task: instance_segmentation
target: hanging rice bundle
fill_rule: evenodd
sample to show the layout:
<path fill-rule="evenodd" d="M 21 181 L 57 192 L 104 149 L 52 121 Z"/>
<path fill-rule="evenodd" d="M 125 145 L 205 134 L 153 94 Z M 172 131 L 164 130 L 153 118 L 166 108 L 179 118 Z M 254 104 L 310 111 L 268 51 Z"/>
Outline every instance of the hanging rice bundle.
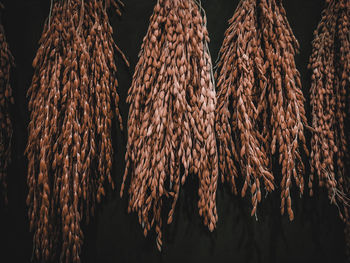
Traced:
<path fill-rule="evenodd" d="M 312 71 L 311 90 L 312 122 L 313 127 L 316 131 L 313 134 L 311 142 L 311 173 L 309 184 L 311 195 L 314 176 L 317 177 L 319 186 L 327 188 L 329 200 L 338 206 L 340 217 L 346 221 L 346 240 L 348 248 L 348 255 L 350 250 L 350 221 L 348 207 L 350 187 L 349 179 L 346 175 L 349 171 L 349 134 L 350 95 L 349 91 L 350 77 L 350 25 L 349 21 L 350 17 L 350 1 L 346 0 L 327 0 L 325 9 L 323 10 L 321 20 L 314 34 L 313 51 L 310 60 L 309 67 Z"/>
<path fill-rule="evenodd" d="M 223 181 L 225 176 L 232 186 L 233 191 L 237 194 L 236 177 L 242 177 L 244 182 L 241 194 L 245 196 L 249 187 L 253 206 L 252 215 L 256 214 L 257 205 L 261 201 L 262 189 L 269 193 L 275 189 L 276 180 L 280 180 L 281 192 L 281 214 L 287 209 L 291 221 L 294 217 L 291 205 L 291 188 L 293 179 L 301 194 L 303 193 L 304 185 L 303 175 L 304 167 L 300 153 L 301 148 L 308 152 L 305 145 L 304 126 L 306 122 L 304 106 L 304 99 L 301 89 L 300 75 L 295 66 L 294 56 L 299 47 L 290 27 L 281 0 L 241 0 L 229 24 L 221 50 L 216 73 L 218 91 L 217 93 L 216 129 L 218 135 L 219 161 Z M 273 176 L 272 166 L 277 162 L 281 170 L 281 178 Z"/>
<path fill-rule="evenodd" d="M 313 175 L 317 175 L 320 186 L 324 186 L 328 191 L 329 198 L 332 203 L 344 203 L 344 189 L 348 184 L 348 178 L 345 177 L 346 169 L 346 160 L 349 156 L 348 147 L 348 139 L 349 129 L 346 123 L 349 115 L 349 92 L 348 92 L 350 77 L 350 38 L 349 34 L 350 26 L 349 20 L 350 10 L 350 1 L 344 0 L 338 1 L 327 1 L 326 7 L 323 11 L 321 20 L 314 34 L 315 38 L 313 42 L 313 50 L 310 60 L 309 67 L 312 71 L 311 93 L 312 121 L 313 128 L 317 131 L 312 135 L 311 146 L 311 167 L 312 175 L 309 182 L 311 188 L 314 177 Z"/>
<path fill-rule="evenodd" d="M 46 23 L 39 43 L 40 47 L 33 62 L 35 73 L 28 93 L 30 114 L 29 137 L 26 152 L 28 159 L 28 183 L 29 191 L 27 199 L 29 210 L 30 227 L 34 232 L 34 255 L 40 260 L 45 261 L 56 258 L 55 252 L 60 250 L 60 262 L 80 262 L 80 253 L 83 239 L 83 235 L 80 224 L 83 219 L 89 221 L 89 216 L 94 214 L 96 204 L 105 194 L 105 181 L 114 187 L 111 176 L 112 156 L 111 127 L 115 109 L 121 128 L 122 123 L 118 108 L 118 101 L 116 73 L 117 69 L 114 60 L 114 49 L 118 50 L 112 38 L 113 31 L 109 23 L 106 8 L 112 3 L 120 14 L 120 5 L 113 1 L 91 0 L 71 0 L 52 2 L 50 17 Z"/>
<path fill-rule="evenodd" d="M 11 103 L 13 105 L 12 89 L 10 83 L 10 75 L 11 69 L 14 65 L 14 60 L 12 55 L 9 49 L 5 34 L 4 28 L 2 24 L 0 24 L 0 130 L 1 128 L 0 135 L 0 185 L 2 194 L 4 198 L 5 203 L 7 203 L 7 184 L 6 179 L 8 168 L 11 158 L 11 145 L 13 130 L 9 112 Z M 4 9 L 4 7 L 0 2 L 0 11 Z"/>
<path fill-rule="evenodd" d="M 134 211 L 138 213 L 138 217 L 146 235 L 154 224 L 157 235 L 157 246 L 160 251 L 162 244 L 162 205 L 167 200 L 173 201 L 168 215 L 168 223 L 172 223 L 175 206 L 179 196 L 180 188 L 190 174 L 194 174 L 199 179 L 198 202 L 199 213 L 204 219 L 204 223 L 212 231 L 217 223 L 216 198 L 216 193 L 218 170 L 217 153 L 214 126 L 216 98 L 213 79 L 211 58 L 208 48 L 209 37 L 206 27 L 206 19 L 200 4 L 193 0 L 159 0 L 150 19 L 150 24 L 142 45 L 127 101 L 130 105 L 128 124 L 128 142 L 126 156 L 126 168 L 121 193 L 122 194 L 126 177 L 130 174 L 129 201 L 129 211 Z"/>

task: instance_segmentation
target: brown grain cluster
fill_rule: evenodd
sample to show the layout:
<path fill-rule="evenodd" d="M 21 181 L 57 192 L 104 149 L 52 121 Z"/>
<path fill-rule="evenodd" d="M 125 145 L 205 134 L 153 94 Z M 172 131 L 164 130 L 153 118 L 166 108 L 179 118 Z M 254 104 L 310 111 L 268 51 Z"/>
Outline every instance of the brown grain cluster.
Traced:
<path fill-rule="evenodd" d="M 113 31 L 110 25 L 106 11 L 112 4 L 120 15 L 120 4 L 113 1 L 91 0 L 54 1 L 39 43 L 40 47 L 33 62 L 35 72 L 28 92 L 30 116 L 28 145 L 26 151 L 28 159 L 28 185 L 29 191 L 27 199 L 29 210 L 30 227 L 34 232 L 34 254 L 40 260 L 46 262 L 55 258 L 60 251 L 60 262 L 80 262 L 80 254 L 83 238 L 81 220 L 89 221 L 89 217 L 94 214 L 96 204 L 105 194 L 105 185 L 106 181 L 114 187 L 111 176 L 112 158 L 111 128 L 114 112 L 118 116 L 121 129 L 122 123 L 118 108 L 119 97 L 116 90 L 118 86 L 114 56 L 115 49 L 119 51 L 113 40 Z"/>
<path fill-rule="evenodd" d="M 300 153 L 302 149 L 306 151 L 304 132 L 304 126 L 306 122 L 304 106 L 304 99 L 301 89 L 300 75 L 295 65 L 294 57 L 299 47 L 287 20 L 285 11 L 280 0 L 241 0 L 233 16 L 230 20 L 220 52 L 216 73 L 217 85 L 216 127 L 219 153 L 219 164 L 223 181 L 225 176 L 232 186 L 233 192 L 237 193 L 236 178 L 241 177 L 244 181 L 241 193 L 244 197 L 249 187 L 253 206 L 251 215 L 256 215 L 257 206 L 261 199 L 263 188 L 267 192 L 273 191 L 276 186 L 276 180 L 280 181 L 281 193 L 281 214 L 287 209 L 290 220 L 294 218 L 291 203 L 291 188 L 293 179 L 301 194 L 304 188 L 304 167 Z M 273 174 L 273 163 L 279 164 L 280 172 Z"/>
<path fill-rule="evenodd" d="M 327 188 L 329 200 L 338 206 L 340 217 L 347 221 L 346 238 L 348 247 L 350 247 L 349 214 L 348 207 L 350 188 L 349 178 L 347 174 L 349 171 L 349 140 L 350 128 L 349 124 L 350 104 L 350 94 L 349 90 L 350 78 L 350 25 L 349 21 L 350 17 L 350 0 L 327 0 L 325 8 L 322 13 L 321 21 L 314 33 L 313 50 L 310 58 L 309 67 L 312 72 L 311 89 L 312 125 L 316 131 L 313 134 L 311 142 L 311 173 L 309 184 L 311 195 L 313 180 L 317 177 L 319 186 Z"/>
<path fill-rule="evenodd" d="M 171 208 L 168 214 L 168 224 L 172 223 L 174 210 L 179 196 L 180 188 L 190 174 L 198 176 L 199 186 L 198 192 L 199 198 L 198 204 L 199 214 L 204 218 L 204 222 L 212 231 L 217 223 L 216 194 L 218 170 L 218 161 L 214 127 L 216 98 L 212 69 L 211 59 L 208 47 L 209 38 L 206 26 L 206 19 L 199 2 L 192 0 L 159 0 L 150 19 L 148 31 L 144 39 L 128 96 L 127 101 L 130 105 L 128 124 L 128 140 L 126 156 L 126 168 L 121 193 L 122 194 L 126 177 L 130 174 L 129 201 L 129 211 L 134 211 L 138 213 L 139 221 L 143 228 L 145 236 L 154 224 L 157 235 L 157 246 L 160 251 L 162 244 L 162 207 L 164 202 L 169 199 L 172 203 Z"/>
<path fill-rule="evenodd" d="M 318 178 L 318 182 L 320 186 L 326 187 L 330 199 L 332 203 L 344 203 L 344 188 L 349 185 L 346 175 L 347 170 L 346 165 L 349 157 L 348 146 L 349 142 L 348 135 L 350 131 L 347 122 L 349 119 L 349 104 L 350 62 L 350 38 L 349 34 L 350 26 L 349 20 L 350 16 L 350 1 L 346 0 L 334 1 L 327 1 L 326 6 L 322 13 L 322 18 L 314 34 L 313 51 L 310 60 L 309 67 L 312 71 L 311 93 L 312 119 L 313 128 L 317 131 L 312 135 L 311 146 L 311 167 L 312 175 L 310 178 L 309 186 L 312 194 L 312 182 L 315 174 Z"/>
<path fill-rule="evenodd" d="M 10 105 L 13 104 L 12 89 L 10 83 L 10 75 L 11 69 L 14 65 L 14 60 L 9 48 L 6 38 L 4 28 L 2 24 L 0 24 L 0 185 L 2 194 L 4 198 L 5 203 L 7 203 L 7 183 L 6 179 L 8 168 L 11 158 L 11 144 L 13 132 L 12 124 L 10 116 Z M 0 12 L 5 8 L 0 2 Z"/>

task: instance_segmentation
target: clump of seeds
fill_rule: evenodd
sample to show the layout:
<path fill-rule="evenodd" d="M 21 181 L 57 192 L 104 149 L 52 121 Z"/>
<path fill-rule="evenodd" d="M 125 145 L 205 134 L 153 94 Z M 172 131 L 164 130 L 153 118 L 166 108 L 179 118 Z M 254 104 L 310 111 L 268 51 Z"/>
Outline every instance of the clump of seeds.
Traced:
<path fill-rule="evenodd" d="M 348 205 L 349 201 L 347 196 L 350 192 L 350 184 L 349 177 L 345 175 L 349 172 L 349 134 L 350 94 L 349 90 L 350 78 L 350 25 L 349 21 L 350 17 L 350 1 L 346 0 L 327 0 L 322 16 L 317 28 L 314 33 L 313 48 L 312 54 L 310 58 L 309 67 L 312 72 L 311 89 L 312 125 L 315 130 L 312 136 L 311 145 L 311 174 L 309 182 L 310 194 L 312 194 L 313 180 L 317 178 L 319 186 L 323 187 L 327 190 L 330 201 L 338 206 L 340 217 L 347 222 L 345 232 L 347 245 L 350 249 L 350 221 Z"/>
<path fill-rule="evenodd" d="M 108 21 L 107 8 L 112 4 L 120 15 L 120 3 L 114 1 L 90 0 L 70 0 L 68 1 L 55 1 L 52 5 L 49 18 L 46 23 L 39 43 L 40 47 L 33 62 L 35 72 L 28 92 L 30 116 L 28 145 L 26 151 L 28 159 L 28 185 L 29 191 L 27 199 L 29 210 L 30 227 L 34 232 L 34 254 L 41 261 L 55 260 L 56 251 L 60 252 L 60 262 L 80 262 L 80 255 L 83 239 L 81 224 L 82 219 L 89 221 L 89 217 L 94 214 L 96 204 L 105 194 L 105 182 L 114 187 L 111 176 L 112 156 L 111 128 L 114 114 L 118 116 L 121 129 L 122 123 L 118 108 L 119 98 L 116 89 L 118 85 L 114 57 L 115 49 L 125 58 L 113 41 L 113 31 Z"/>
<path fill-rule="evenodd" d="M 198 176 L 199 186 L 198 192 L 199 198 L 198 205 L 199 213 L 204 219 L 204 223 L 212 231 L 217 223 L 216 194 L 218 171 L 218 161 L 214 127 L 216 98 L 212 69 L 211 59 L 208 47 L 209 38 L 206 26 L 206 19 L 199 2 L 192 0 L 159 0 L 150 19 L 148 31 L 144 39 L 128 96 L 127 101 L 130 105 L 128 124 L 128 140 L 126 156 L 126 168 L 124 181 L 129 174 L 130 178 L 129 195 L 129 211 L 136 211 L 145 236 L 154 224 L 157 235 L 157 246 L 160 251 L 162 244 L 162 205 L 167 200 L 172 200 L 171 208 L 168 214 L 167 223 L 171 223 L 181 186 L 190 174 Z M 125 186 L 123 182 L 121 195 Z"/>
<path fill-rule="evenodd" d="M 236 179 L 241 176 L 244 182 L 241 193 L 244 197 L 249 189 L 252 201 L 252 215 L 256 214 L 257 205 L 261 200 L 263 189 L 267 192 L 273 191 L 276 187 L 276 181 L 280 182 L 281 194 L 281 211 L 282 215 L 287 210 L 290 220 L 294 218 L 291 202 L 292 179 L 302 195 L 304 187 L 304 166 L 301 156 L 302 148 L 307 153 L 304 134 L 304 126 L 306 122 L 304 106 L 304 99 L 301 89 L 300 75 L 295 64 L 294 57 L 299 47 L 287 20 L 285 11 L 280 0 L 241 0 L 233 16 L 230 20 L 220 52 L 216 71 L 217 91 L 216 127 L 220 160 L 219 161 L 222 179 L 226 178 L 231 183 L 233 191 L 237 193 Z M 279 174 L 272 172 L 273 163 L 278 163 L 281 170 Z"/>

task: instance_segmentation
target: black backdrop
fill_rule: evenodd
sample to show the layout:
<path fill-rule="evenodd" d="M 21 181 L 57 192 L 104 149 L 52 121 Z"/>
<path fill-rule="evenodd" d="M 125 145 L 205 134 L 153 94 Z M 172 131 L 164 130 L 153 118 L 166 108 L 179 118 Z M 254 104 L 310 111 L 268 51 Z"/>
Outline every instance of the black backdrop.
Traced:
<path fill-rule="evenodd" d="M 119 198 L 120 183 L 124 168 L 124 155 L 126 143 L 126 134 L 115 130 L 113 140 L 115 150 L 113 176 L 118 186 L 115 192 L 108 190 L 108 195 L 101 205 L 93 221 L 85 229 L 85 240 L 82 253 L 82 262 L 215 262 L 300 262 L 345 262 L 345 245 L 343 233 L 343 225 L 339 219 L 336 207 L 330 205 L 325 193 L 321 191 L 316 191 L 317 197 L 310 198 L 306 193 L 302 200 L 295 192 L 293 202 L 296 217 L 291 223 L 286 216 L 280 216 L 279 208 L 280 202 L 278 190 L 264 199 L 258 211 L 258 222 L 254 217 L 250 217 L 250 202 L 232 195 L 227 187 L 219 184 L 217 198 L 219 221 L 216 229 L 212 234 L 203 226 L 196 207 L 197 199 L 196 178 L 189 179 L 183 188 L 177 207 L 175 221 L 165 229 L 163 250 L 160 254 L 156 249 L 154 233 L 144 238 L 135 214 L 127 214 L 127 200 Z M 14 144 L 13 159 L 8 177 L 9 193 L 9 203 L 7 207 L 0 206 L 0 262 L 30 262 L 32 251 L 32 235 L 29 231 L 25 200 L 27 192 L 26 183 L 26 159 L 23 155 L 27 139 L 27 131 L 28 117 L 26 92 L 30 84 L 33 71 L 31 64 L 36 52 L 43 25 L 49 11 L 49 0 L 6 0 L 3 21 L 11 49 L 16 61 L 16 67 L 13 71 L 12 80 L 14 92 L 15 104 L 12 108 L 14 123 Z M 120 83 L 121 111 L 125 125 L 129 108 L 125 101 L 140 47 L 156 0 L 123 0 L 126 5 L 121 19 L 112 12 L 110 17 L 116 42 L 126 54 L 131 64 L 130 69 L 125 66 L 121 59 L 117 57 L 118 75 Z M 310 74 L 306 67 L 311 48 L 313 32 L 320 18 L 324 0 L 285 0 L 284 3 L 290 23 L 301 46 L 301 52 L 296 58 L 298 68 L 301 72 L 304 92 L 307 99 L 310 85 Z M 210 48 L 214 62 L 222 42 L 228 19 L 232 16 L 239 0 L 202 0 L 208 19 L 208 28 L 211 39 Z M 308 115 L 310 110 L 306 104 Z"/>

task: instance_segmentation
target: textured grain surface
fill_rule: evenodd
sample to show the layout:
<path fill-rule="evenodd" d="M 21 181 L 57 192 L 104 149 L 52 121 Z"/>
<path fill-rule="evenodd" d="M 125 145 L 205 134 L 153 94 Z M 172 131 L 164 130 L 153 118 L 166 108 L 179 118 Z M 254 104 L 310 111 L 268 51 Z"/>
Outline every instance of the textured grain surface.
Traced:
<path fill-rule="evenodd" d="M 292 210 L 290 189 L 293 179 L 302 195 L 304 187 L 304 166 L 300 153 L 301 148 L 307 153 L 306 143 L 304 135 L 304 125 L 306 121 L 304 106 L 304 99 L 301 89 L 300 75 L 295 64 L 294 57 L 299 45 L 290 27 L 281 1 L 251 0 L 241 0 L 229 24 L 220 52 L 216 75 L 218 89 L 217 93 L 216 128 L 219 144 L 220 168 L 223 181 L 225 176 L 232 186 L 233 192 L 237 193 L 236 181 L 237 177 L 243 177 L 244 182 L 241 193 L 244 197 L 249 187 L 253 206 L 251 214 L 256 215 L 257 206 L 261 199 L 263 188 L 267 194 L 276 188 L 276 183 L 280 183 L 281 195 L 281 214 L 286 208 L 291 221 L 295 217 Z M 279 174 L 273 174 L 272 167 L 273 162 L 278 162 L 281 170 Z"/>
<path fill-rule="evenodd" d="M 292 263 L 304 263 L 316 262 L 320 263 L 345 262 L 345 244 L 343 234 L 343 225 L 338 215 L 336 206 L 329 204 L 325 188 L 314 187 L 314 197 L 304 194 L 302 199 L 297 198 L 297 187 L 292 187 L 292 202 L 295 219 L 290 223 L 287 216 L 280 217 L 280 192 L 277 188 L 258 204 L 258 222 L 254 217 L 250 217 L 251 205 L 250 195 L 243 199 L 238 196 L 233 196 L 227 184 L 218 183 L 217 200 L 218 222 L 215 229 L 211 234 L 203 225 L 196 206 L 198 187 L 196 176 L 189 176 L 181 189 L 172 223 L 163 229 L 163 245 L 161 254 L 157 250 L 154 231 L 149 232 L 146 239 L 142 233 L 142 229 L 138 222 L 136 213 L 127 214 L 128 199 L 118 196 L 125 166 L 124 157 L 127 138 L 117 129 L 111 133 L 114 147 L 112 177 L 115 182 L 116 191 L 106 188 L 106 196 L 87 226 L 83 226 L 84 238 L 80 260 L 85 263 L 146 262 L 160 263 L 197 262 L 275 263 L 279 262 Z M 25 94 L 30 84 L 33 74 L 32 61 L 38 48 L 38 40 L 42 32 L 44 22 L 49 12 L 50 0 L 3 0 L 5 6 L 3 23 L 11 50 L 16 60 L 16 65 L 11 76 L 11 82 L 15 104 L 11 112 L 14 119 L 13 125 L 13 155 L 7 179 L 8 185 L 8 207 L 0 207 L 0 238 L 2 259 L 8 259 L 13 262 L 30 262 L 32 250 L 32 233 L 28 232 L 29 227 L 25 197 L 27 193 L 26 178 L 27 159 L 23 157 L 24 146 L 27 141 L 27 126 L 29 118 Z M 126 0 L 122 16 L 118 17 L 112 9 L 109 15 L 111 24 L 115 32 L 114 38 L 119 47 L 127 54 L 131 65 L 130 70 L 133 74 L 142 40 L 147 31 L 149 19 L 157 0 Z M 295 56 L 297 67 L 301 74 L 304 96 L 309 97 L 310 73 L 306 67 L 310 55 L 313 32 L 321 18 L 321 10 L 324 6 L 320 0 L 294 0 L 284 2 L 289 22 L 300 44 L 300 55 Z M 224 33 L 239 1 L 235 0 L 201 0 L 207 16 L 210 39 L 209 46 L 214 63 L 224 37 Z M 119 105 L 125 129 L 129 107 L 125 101 L 132 77 L 121 59 L 117 59 L 118 76 L 120 101 Z M 307 115 L 311 116 L 308 103 L 305 104 Z M 306 132 L 308 145 L 311 133 Z M 306 176 L 309 169 L 306 164 Z"/>
<path fill-rule="evenodd" d="M 338 202 L 343 203 L 344 199 L 343 192 L 348 184 L 348 178 L 345 178 L 347 161 L 346 160 L 349 156 L 347 135 L 349 131 L 347 122 L 349 114 L 349 94 L 348 90 L 350 78 L 350 48 L 349 35 L 350 25 L 349 21 L 350 9 L 350 1 L 327 1 L 327 5 L 323 11 L 321 20 L 314 34 L 315 38 L 313 42 L 313 52 L 310 58 L 309 68 L 312 72 L 311 94 L 312 118 L 312 124 L 316 131 L 313 134 L 311 144 L 311 163 L 312 173 L 309 184 L 312 193 L 312 181 L 317 174 L 319 185 L 327 188 L 330 200 L 334 203 Z"/>
<path fill-rule="evenodd" d="M 119 98 L 116 90 L 118 86 L 114 56 L 115 49 L 119 50 L 112 38 L 112 29 L 108 21 L 106 6 L 113 5 L 120 14 L 120 5 L 113 1 L 91 1 L 73 0 L 55 2 L 39 42 L 40 46 L 33 63 L 35 72 L 28 92 L 30 116 L 28 145 L 26 151 L 28 159 L 28 184 L 29 190 L 27 201 L 29 208 L 30 227 L 34 232 L 34 242 L 35 256 L 44 261 L 54 259 L 59 255 L 60 261 L 71 262 L 80 262 L 80 255 L 83 239 L 81 223 L 85 219 L 88 223 L 90 215 L 94 214 L 96 202 L 100 202 L 105 193 L 105 180 L 114 188 L 114 184 L 110 176 L 112 165 L 112 149 L 111 134 L 112 120 L 115 112 L 119 120 L 121 130 L 122 122 L 118 107 Z"/>
<path fill-rule="evenodd" d="M 128 124 L 128 142 L 126 156 L 126 168 L 124 179 L 130 174 L 129 199 L 129 211 L 137 211 L 145 236 L 154 224 L 157 235 L 157 246 L 160 251 L 162 244 L 162 206 L 166 199 L 171 199 L 172 203 L 168 215 L 167 224 L 171 223 L 181 187 L 189 175 L 193 174 L 199 178 L 198 201 L 199 214 L 204 218 L 204 223 L 212 231 L 217 223 L 216 196 L 218 169 L 216 144 L 214 126 L 214 113 L 216 101 L 211 59 L 208 47 L 209 38 L 206 26 L 206 18 L 200 5 L 197 1 L 177 0 L 160 0 L 155 6 L 150 22 L 147 34 L 144 38 L 127 100 L 130 105 Z M 121 193 L 124 187 L 123 181 Z"/>
<path fill-rule="evenodd" d="M 317 28 L 314 33 L 313 48 L 312 54 L 310 58 L 309 67 L 312 72 L 312 80 L 310 93 L 312 112 L 312 124 L 315 131 L 313 134 L 311 142 L 311 174 L 309 182 L 310 194 L 314 194 L 312 189 L 314 177 L 317 177 L 319 186 L 327 188 L 329 200 L 338 207 L 340 217 L 347 222 L 345 231 L 349 257 L 350 255 L 350 237 L 349 228 L 350 228 L 348 207 L 349 203 L 348 195 L 350 194 L 350 182 L 347 174 L 349 171 L 349 120 L 350 106 L 349 102 L 350 66 L 350 25 L 349 21 L 350 17 L 350 1 L 346 0 L 335 1 L 331 0 L 327 0 L 322 16 Z"/>

